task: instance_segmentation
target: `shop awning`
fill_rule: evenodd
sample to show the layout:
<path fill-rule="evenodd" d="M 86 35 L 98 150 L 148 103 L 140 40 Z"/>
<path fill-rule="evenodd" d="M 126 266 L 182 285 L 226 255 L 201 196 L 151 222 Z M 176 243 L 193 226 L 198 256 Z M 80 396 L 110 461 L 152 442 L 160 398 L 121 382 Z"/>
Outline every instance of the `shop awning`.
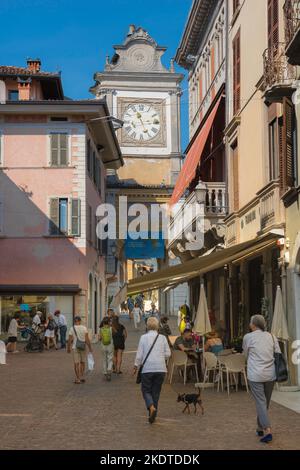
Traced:
<path fill-rule="evenodd" d="M 129 282 L 127 290 L 128 295 L 139 293 L 162 288 L 172 288 L 189 280 L 209 272 L 219 269 L 232 262 L 239 260 L 246 259 L 253 256 L 258 255 L 265 250 L 274 246 L 280 236 L 277 234 L 270 233 L 263 236 L 207 255 L 194 259 L 183 264 L 178 265 L 163 269 L 157 272 L 133 280 Z"/>
<path fill-rule="evenodd" d="M 201 129 L 197 137 L 189 150 L 185 161 L 175 186 L 171 199 L 169 203 L 170 206 L 174 205 L 180 198 L 191 182 L 195 178 L 196 170 L 200 160 L 215 118 L 221 101 L 222 97 L 220 97 L 211 112 L 205 123 Z"/>

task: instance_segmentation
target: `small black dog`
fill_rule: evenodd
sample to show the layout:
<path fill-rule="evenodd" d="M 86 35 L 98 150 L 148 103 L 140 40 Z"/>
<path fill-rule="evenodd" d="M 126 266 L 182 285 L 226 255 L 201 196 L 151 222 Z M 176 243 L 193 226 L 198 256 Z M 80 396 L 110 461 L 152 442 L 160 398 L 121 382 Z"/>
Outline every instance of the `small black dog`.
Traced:
<path fill-rule="evenodd" d="M 199 393 L 197 394 L 181 394 L 183 395 L 178 394 L 177 402 L 182 402 L 186 405 L 182 412 L 184 413 L 188 408 L 189 415 L 190 413 L 190 405 L 194 404 L 195 414 L 197 413 L 197 405 L 201 408 L 202 414 L 203 416 L 204 412 L 204 409 L 202 404 L 201 395 L 201 391 L 199 387 Z"/>

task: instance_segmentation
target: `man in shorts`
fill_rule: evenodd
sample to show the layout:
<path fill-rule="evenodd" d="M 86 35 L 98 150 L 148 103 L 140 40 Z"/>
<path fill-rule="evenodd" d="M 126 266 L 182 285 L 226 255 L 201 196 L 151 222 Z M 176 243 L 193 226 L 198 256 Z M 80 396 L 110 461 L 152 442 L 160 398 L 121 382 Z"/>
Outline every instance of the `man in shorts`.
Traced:
<path fill-rule="evenodd" d="M 74 363 L 75 379 L 74 384 L 80 384 L 85 382 L 84 375 L 87 352 L 86 349 L 88 346 L 89 352 L 93 353 L 90 340 L 88 334 L 87 328 L 83 325 L 81 325 L 81 317 L 75 315 L 74 322 L 74 326 L 70 328 L 68 340 L 67 352 L 70 353 L 72 348 Z M 85 344 L 84 350 L 77 348 L 77 341 Z"/>

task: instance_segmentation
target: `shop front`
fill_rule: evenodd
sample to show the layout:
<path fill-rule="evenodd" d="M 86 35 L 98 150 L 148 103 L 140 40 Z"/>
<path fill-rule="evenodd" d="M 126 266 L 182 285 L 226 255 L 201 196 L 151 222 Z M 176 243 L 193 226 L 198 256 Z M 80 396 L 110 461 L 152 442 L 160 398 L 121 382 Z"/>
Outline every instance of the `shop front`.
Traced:
<path fill-rule="evenodd" d="M 30 325 L 33 317 L 37 311 L 41 311 L 44 319 L 50 314 L 55 312 L 55 310 L 59 310 L 65 315 L 68 327 L 72 326 L 73 322 L 75 298 L 76 294 L 78 294 L 80 290 L 78 286 L 16 286 L 0 286 L 0 334 L 5 334 L 8 329 L 10 321 L 15 314 L 19 313 L 24 323 Z"/>

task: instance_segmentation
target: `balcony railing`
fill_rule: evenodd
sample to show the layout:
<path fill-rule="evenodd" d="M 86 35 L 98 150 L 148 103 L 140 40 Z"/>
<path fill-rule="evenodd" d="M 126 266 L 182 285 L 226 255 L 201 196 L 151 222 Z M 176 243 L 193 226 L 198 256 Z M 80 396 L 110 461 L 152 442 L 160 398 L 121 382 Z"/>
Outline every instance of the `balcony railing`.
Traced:
<path fill-rule="evenodd" d="M 206 187 L 205 203 L 204 214 L 206 219 L 216 220 L 223 219 L 228 214 L 227 195 L 226 182 L 213 182 L 211 183 L 204 183 Z M 180 239 L 184 231 L 190 227 L 194 221 L 196 212 L 198 211 L 194 210 L 189 211 L 188 208 L 198 204 L 196 194 L 196 192 L 192 192 L 180 207 L 178 211 L 176 212 L 170 225 L 170 233 L 173 239 L 169 240 L 169 245 L 175 240 Z"/>
<path fill-rule="evenodd" d="M 284 5 L 285 21 L 285 29 L 286 49 L 286 53 L 289 58 L 289 63 L 296 65 L 300 65 L 300 54 L 299 50 L 300 38 L 300 0 L 286 0 Z"/>
<path fill-rule="evenodd" d="M 264 71 L 265 89 L 271 93 L 272 91 L 276 94 L 283 96 L 286 94 L 297 77 L 296 68 L 288 63 L 287 58 L 285 52 L 285 43 L 280 43 L 273 46 L 275 47 L 266 49 L 263 55 L 264 63 Z"/>

